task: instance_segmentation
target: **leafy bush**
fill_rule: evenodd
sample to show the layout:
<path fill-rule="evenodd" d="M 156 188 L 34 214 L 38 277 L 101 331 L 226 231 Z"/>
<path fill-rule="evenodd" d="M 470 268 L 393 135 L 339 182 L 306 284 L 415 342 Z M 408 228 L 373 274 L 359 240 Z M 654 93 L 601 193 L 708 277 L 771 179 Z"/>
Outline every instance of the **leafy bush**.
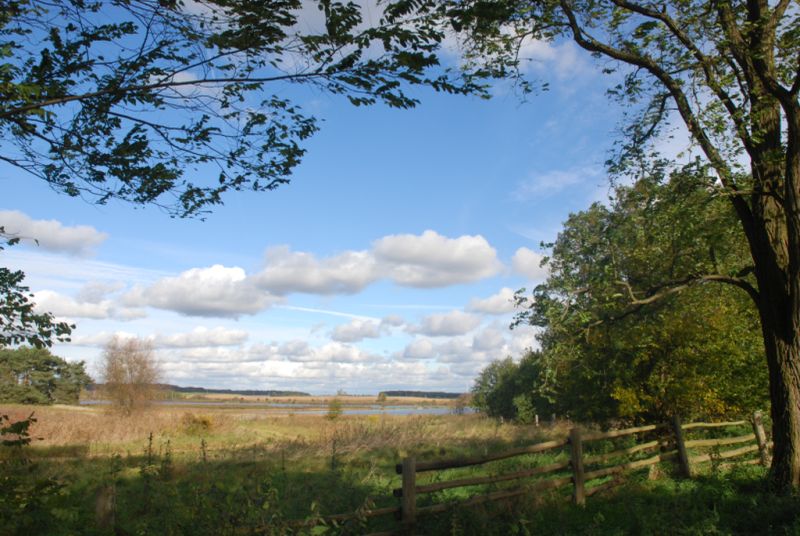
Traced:
<path fill-rule="evenodd" d="M 32 414 L 25 419 L 13 422 L 7 415 L 0 415 L 0 485 L 0 517 L 3 521 L 0 527 L 0 534 L 50 534 L 59 523 L 59 518 L 69 514 L 69 510 L 56 507 L 55 500 L 63 485 L 56 479 L 39 475 L 36 466 L 27 455 L 27 448 L 31 441 L 30 426 L 37 421 Z"/>

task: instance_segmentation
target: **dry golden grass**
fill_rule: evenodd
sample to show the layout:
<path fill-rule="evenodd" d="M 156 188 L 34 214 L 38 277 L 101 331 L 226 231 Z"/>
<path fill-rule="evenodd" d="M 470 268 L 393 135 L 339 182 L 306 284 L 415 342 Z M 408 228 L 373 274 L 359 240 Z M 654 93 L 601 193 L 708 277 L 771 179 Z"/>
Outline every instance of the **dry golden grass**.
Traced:
<path fill-rule="evenodd" d="M 226 402 L 237 401 L 252 403 L 285 403 L 319 405 L 326 405 L 334 398 L 339 400 L 345 405 L 372 405 L 378 403 L 376 396 L 370 395 L 359 396 L 355 395 L 340 395 L 298 397 L 294 396 L 271 397 L 252 395 L 202 393 L 196 394 L 188 393 L 184 395 L 187 400 L 220 401 Z M 453 406 L 454 399 L 438 399 L 419 397 L 388 397 L 382 403 L 386 405 L 420 405 Z"/>
<path fill-rule="evenodd" d="M 63 406 L 4 406 L 0 410 L 14 419 L 24 418 L 33 411 L 37 420 L 31 431 L 35 447 L 44 455 L 49 451 L 56 455 L 77 451 L 86 456 L 104 456 L 140 452 L 151 434 L 159 444 L 169 441 L 173 453 L 196 456 L 203 440 L 207 451 L 232 454 L 241 451 L 266 453 L 279 451 L 293 458 L 314 457 L 331 450 L 342 456 L 352 456 L 377 450 L 390 451 L 396 456 L 424 448 L 429 454 L 443 455 L 444 451 L 491 441 L 515 443 L 531 440 L 541 435 L 542 430 L 531 427 L 504 425 L 478 415 L 408 416 L 377 415 L 365 416 L 344 416 L 331 422 L 320 415 L 274 414 L 252 408 L 186 407 L 152 407 L 127 416 L 106 408 Z"/>

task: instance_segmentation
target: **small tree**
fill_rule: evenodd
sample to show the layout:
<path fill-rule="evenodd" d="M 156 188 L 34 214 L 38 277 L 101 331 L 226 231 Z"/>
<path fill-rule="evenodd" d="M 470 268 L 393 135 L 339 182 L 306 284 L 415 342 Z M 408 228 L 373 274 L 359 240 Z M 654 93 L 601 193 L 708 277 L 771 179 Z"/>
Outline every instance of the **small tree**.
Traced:
<path fill-rule="evenodd" d="M 342 403 L 338 396 L 331 399 L 328 404 L 328 408 L 326 416 L 327 420 L 333 421 L 337 419 L 342 415 L 343 411 Z"/>
<path fill-rule="evenodd" d="M 129 414 L 136 409 L 145 405 L 153 398 L 157 383 L 160 377 L 160 371 L 151 342 L 139 339 L 121 339 L 115 336 L 105 346 L 101 368 L 101 376 L 105 384 L 104 389 L 111 402 L 125 413 Z"/>

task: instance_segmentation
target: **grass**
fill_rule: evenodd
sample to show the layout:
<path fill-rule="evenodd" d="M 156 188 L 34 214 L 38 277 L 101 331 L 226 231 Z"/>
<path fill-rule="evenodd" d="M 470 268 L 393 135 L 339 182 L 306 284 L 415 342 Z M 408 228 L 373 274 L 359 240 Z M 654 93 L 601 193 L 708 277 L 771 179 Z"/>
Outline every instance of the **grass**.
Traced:
<path fill-rule="evenodd" d="M 32 437 L 39 438 L 29 450 L 34 463 L 25 466 L 26 482 L 53 483 L 57 489 L 38 505 L 35 500 L 15 516 L 16 522 L 0 526 L 0 534 L 24 534 L 222 534 L 361 533 L 398 527 L 391 517 L 336 526 L 321 525 L 320 516 L 399 504 L 391 490 L 401 484 L 393 466 L 408 454 L 424 460 L 485 454 L 567 435 L 566 425 L 540 428 L 502 424 L 476 415 L 424 416 L 343 416 L 331 422 L 321 416 L 276 414 L 245 408 L 156 408 L 127 418 L 101 408 L 35 407 L 37 422 L 32 429 Z M 569 488 L 543 496 L 452 511 L 420 520 L 418 534 L 800 534 L 797 497 L 774 497 L 761 485 L 764 470 L 753 466 L 715 473 L 707 463 L 708 471 L 692 481 L 672 480 L 668 465 L 661 480 L 651 481 L 642 473 L 631 475 L 625 484 L 609 492 L 589 498 L 585 509 L 569 505 Z M 565 459 L 568 454 L 563 450 L 496 461 L 484 466 L 420 474 L 418 483 L 508 472 Z M 516 483 L 453 489 L 419 497 L 418 505 L 453 501 Z M 115 529 L 98 526 L 97 504 L 110 489 L 114 495 Z M 0 412 L 19 418 L 29 415 L 31 407 L 0 407 Z M 596 451 L 611 451 L 622 445 L 598 441 Z M 309 527 L 295 525 L 293 520 L 307 520 Z"/>

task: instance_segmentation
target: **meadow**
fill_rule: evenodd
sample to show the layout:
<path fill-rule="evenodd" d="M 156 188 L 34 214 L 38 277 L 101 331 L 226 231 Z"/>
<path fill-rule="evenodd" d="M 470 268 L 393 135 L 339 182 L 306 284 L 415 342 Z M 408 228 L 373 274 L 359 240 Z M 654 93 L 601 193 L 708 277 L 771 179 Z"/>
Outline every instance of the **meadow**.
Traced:
<path fill-rule="evenodd" d="M 326 417 L 288 412 L 277 414 L 260 409 L 221 405 L 205 407 L 155 407 L 126 417 L 107 408 L 72 406 L 3 406 L 0 412 L 18 420 L 34 412 L 33 441 L 16 467 L 23 477 L 16 511 L 5 508 L 14 516 L 0 528 L 0 534 L 357 534 L 396 529 L 399 525 L 390 517 L 333 522 L 324 518 L 328 515 L 398 505 L 391 491 L 401 483 L 393 467 L 408 454 L 426 460 L 491 453 L 567 435 L 568 422 L 539 427 L 505 424 L 477 415 L 411 416 L 382 415 Z M 796 497 L 774 497 L 762 484 L 764 469 L 755 466 L 711 467 L 692 480 L 673 479 L 671 466 L 665 463 L 656 475 L 647 472 L 629 475 L 619 487 L 589 499 L 584 509 L 569 504 L 568 490 L 470 508 L 454 508 L 446 513 L 420 520 L 418 534 L 800 534 L 800 503 Z M 564 459 L 565 453 L 557 452 L 498 461 L 480 470 L 503 473 L 525 465 L 538 465 Z M 421 498 L 419 503 L 461 500 L 486 490 L 485 486 L 441 491 Z M 478 469 L 464 468 L 438 473 L 428 478 L 459 478 L 474 474 Z M 21 454 L 12 448 L 1 450 L 6 462 Z"/>

